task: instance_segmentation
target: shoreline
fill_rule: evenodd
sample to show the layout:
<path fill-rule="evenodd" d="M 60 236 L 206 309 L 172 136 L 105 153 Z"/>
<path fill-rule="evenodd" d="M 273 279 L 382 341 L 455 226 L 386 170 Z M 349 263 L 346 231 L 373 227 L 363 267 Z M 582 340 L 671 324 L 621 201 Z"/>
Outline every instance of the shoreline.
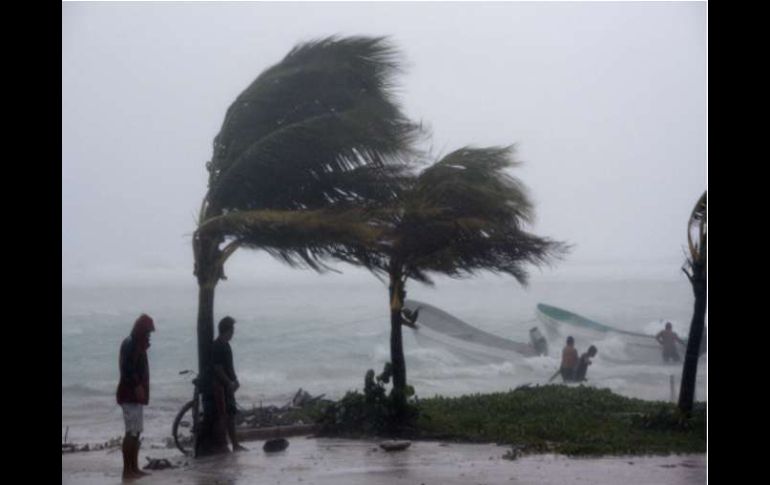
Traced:
<path fill-rule="evenodd" d="M 463 485 L 470 483 L 496 484 L 503 483 L 557 485 L 576 478 L 599 485 L 608 485 L 621 482 L 627 485 L 662 483 L 677 485 L 692 485 L 706 483 L 707 454 L 633 455 L 576 458 L 550 454 L 529 455 L 512 460 L 503 457 L 509 448 L 492 444 L 475 444 L 440 441 L 414 441 L 408 450 L 387 453 L 378 447 L 380 441 L 307 437 L 291 437 L 289 449 L 270 455 L 262 451 L 262 441 L 249 441 L 247 452 L 194 460 L 183 457 L 177 450 L 143 449 L 139 453 L 142 466 L 147 463 L 146 457 L 167 459 L 180 468 L 150 471 L 153 476 L 131 482 L 163 485 L 180 484 L 268 484 L 287 483 L 351 485 L 364 483 L 374 485 L 409 483 Z M 62 484 L 78 484 L 87 485 L 123 483 L 120 476 L 122 463 L 119 449 L 62 455 Z"/>
<path fill-rule="evenodd" d="M 524 386 L 504 393 L 476 394 L 453 398 L 439 397 L 414 401 L 411 405 L 410 418 L 396 429 L 389 424 L 388 402 L 384 388 L 368 397 L 360 392 L 351 392 L 339 401 L 309 399 L 279 408 L 274 406 L 243 411 L 236 430 L 243 441 L 312 435 L 319 438 L 366 440 L 385 439 L 386 436 L 417 441 L 435 441 L 471 444 L 496 444 L 509 447 L 516 456 L 551 453 L 569 456 L 601 456 L 707 452 L 707 411 L 705 402 L 696 402 L 691 415 L 683 416 L 674 404 L 628 398 L 615 394 L 611 390 L 580 386 L 547 385 L 543 386 Z M 82 447 L 89 446 L 91 451 L 120 448 L 120 436 L 100 443 L 69 442 L 70 449 L 66 450 L 64 442 L 62 452 L 88 452 Z M 170 436 L 160 437 L 144 434 L 143 445 L 148 450 L 176 450 Z"/>

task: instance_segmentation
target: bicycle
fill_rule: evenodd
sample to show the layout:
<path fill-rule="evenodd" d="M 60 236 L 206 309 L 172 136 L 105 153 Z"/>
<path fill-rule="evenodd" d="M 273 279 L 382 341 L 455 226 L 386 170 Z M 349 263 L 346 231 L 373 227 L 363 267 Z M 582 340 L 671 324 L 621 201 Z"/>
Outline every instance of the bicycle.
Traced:
<path fill-rule="evenodd" d="M 193 399 L 182 406 L 174 420 L 172 428 L 172 435 L 177 448 L 184 454 L 188 456 L 194 456 L 196 448 L 197 436 L 201 426 L 200 397 L 199 378 L 193 370 L 184 370 L 179 372 L 180 375 L 191 374 L 196 375 L 192 380 L 194 387 Z"/>

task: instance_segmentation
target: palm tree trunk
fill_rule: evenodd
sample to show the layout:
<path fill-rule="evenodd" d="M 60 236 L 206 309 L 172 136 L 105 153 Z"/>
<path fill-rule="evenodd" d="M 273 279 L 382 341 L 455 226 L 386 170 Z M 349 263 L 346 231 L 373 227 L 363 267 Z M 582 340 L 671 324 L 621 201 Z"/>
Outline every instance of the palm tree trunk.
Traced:
<path fill-rule="evenodd" d="M 214 308 L 215 286 L 199 286 L 198 312 L 197 325 L 199 376 L 204 377 L 209 366 L 209 357 L 210 349 L 214 339 Z"/>
<path fill-rule="evenodd" d="M 395 394 L 405 401 L 406 395 L 406 367 L 403 347 L 402 334 L 402 318 L 401 314 L 403 306 L 403 300 L 405 293 L 403 289 L 403 284 L 401 280 L 401 270 L 396 265 L 392 265 L 390 275 L 390 299 L 391 303 L 390 308 L 391 326 L 390 347 L 391 361 L 393 376 L 393 390 Z"/>
<path fill-rule="evenodd" d="M 203 411 L 200 431 L 196 439 L 195 456 L 204 456 L 227 452 L 226 430 L 223 424 L 224 420 L 219 418 L 215 404 L 211 394 L 212 390 L 210 381 L 212 374 L 210 367 L 210 351 L 214 338 L 214 306 L 215 288 L 222 271 L 220 260 L 219 244 L 217 240 L 200 238 L 196 235 L 194 239 L 195 271 L 199 286 L 199 300 L 197 326 L 199 377 L 199 384 L 201 388 Z"/>
<path fill-rule="evenodd" d="M 678 406 L 683 413 L 688 414 L 692 411 L 694 400 L 696 385 L 697 368 L 705 322 L 705 317 L 707 302 L 707 280 L 704 264 L 694 263 L 692 267 L 693 274 L 690 278 L 695 297 L 694 312 L 691 322 L 686 353 L 684 361 Z"/>
<path fill-rule="evenodd" d="M 402 338 L 400 310 L 391 310 L 391 333 L 390 340 L 391 360 L 393 375 L 393 384 L 394 388 L 405 392 L 406 384 L 406 369 Z"/>

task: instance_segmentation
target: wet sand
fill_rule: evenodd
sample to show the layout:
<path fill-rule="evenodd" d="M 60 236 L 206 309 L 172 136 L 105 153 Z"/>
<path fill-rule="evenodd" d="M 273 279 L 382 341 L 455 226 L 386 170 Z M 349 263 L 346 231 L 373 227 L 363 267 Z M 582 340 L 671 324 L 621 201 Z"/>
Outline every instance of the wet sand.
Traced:
<path fill-rule="evenodd" d="M 362 484 L 383 485 L 387 484 L 432 485 L 504 484 L 561 485 L 568 483 L 600 485 L 698 485 L 706 483 L 706 455 L 633 456 L 590 458 L 570 458 L 558 455 L 534 455 L 511 460 L 501 458 L 509 448 L 492 444 L 463 444 L 415 441 L 406 451 L 386 452 L 379 448 L 378 441 L 292 437 L 288 450 L 268 455 L 262 451 L 263 441 L 247 442 L 248 452 L 188 461 L 176 450 L 143 448 L 140 453 L 140 465 L 147 464 L 146 457 L 166 458 L 180 468 L 151 471 L 151 476 L 130 483 L 167 485 L 176 484 L 217 485 L 255 484 L 350 485 Z M 62 455 L 62 484 L 122 484 L 120 475 L 122 465 L 120 449 Z"/>

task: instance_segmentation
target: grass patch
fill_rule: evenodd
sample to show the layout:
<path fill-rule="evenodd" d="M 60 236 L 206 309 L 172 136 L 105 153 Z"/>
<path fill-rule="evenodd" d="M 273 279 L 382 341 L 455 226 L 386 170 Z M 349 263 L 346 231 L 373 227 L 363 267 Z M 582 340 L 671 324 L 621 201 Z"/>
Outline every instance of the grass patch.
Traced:
<path fill-rule="evenodd" d="M 700 452 L 706 452 L 706 403 L 698 403 L 690 417 L 683 417 L 674 404 L 628 398 L 613 393 L 607 389 L 584 387 L 550 386 L 523 387 L 506 393 L 480 394 L 451 398 L 438 397 L 420 400 L 416 432 L 413 438 L 436 439 L 449 439 L 467 442 L 494 442 L 512 445 L 518 453 L 549 452 L 571 455 L 637 454 L 658 454 Z"/>
<path fill-rule="evenodd" d="M 322 425 L 321 435 L 357 438 L 384 436 L 417 439 L 449 440 L 461 442 L 493 442 L 512 446 L 506 457 L 512 459 L 527 453 L 555 453 L 587 456 L 594 455 L 706 453 L 706 403 L 696 403 L 691 416 L 683 416 L 674 404 L 660 401 L 648 401 L 621 396 L 608 390 L 583 386 L 571 387 L 562 385 L 524 386 L 505 393 L 477 394 L 452 398 L 440 397 L 418 400 L 410 388 L 408 400 L 396 399 L 386 392 L 390 371 L 387 365 L 382 374 L 376 377 L 372 369 L 366 373 L 364 393 L 350 392 L 339 401 L 329 404 L 316 422 Z"/>

